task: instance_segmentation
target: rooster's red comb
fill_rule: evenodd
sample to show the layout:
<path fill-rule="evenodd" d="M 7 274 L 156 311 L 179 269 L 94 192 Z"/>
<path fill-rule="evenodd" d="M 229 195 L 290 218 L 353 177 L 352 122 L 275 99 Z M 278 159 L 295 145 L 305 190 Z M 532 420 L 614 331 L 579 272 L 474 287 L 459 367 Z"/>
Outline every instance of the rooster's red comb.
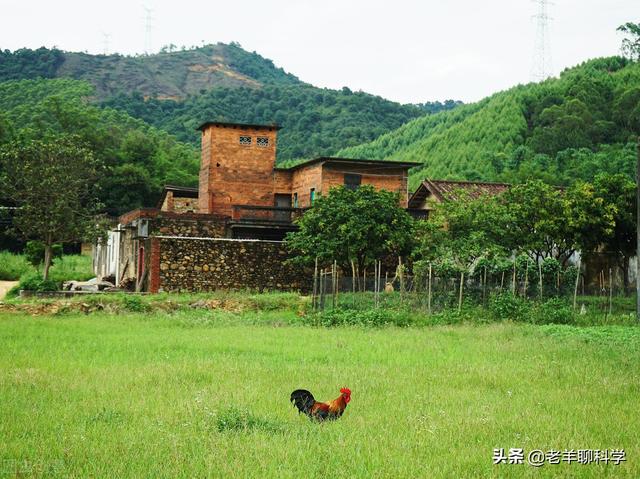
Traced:
<path fill-rule="evenodd" d="M 344 387 L 340 389 L 340 393 L 346 394 L 349 395 L 351 394 L 351 392 L 349 388 Z"/>

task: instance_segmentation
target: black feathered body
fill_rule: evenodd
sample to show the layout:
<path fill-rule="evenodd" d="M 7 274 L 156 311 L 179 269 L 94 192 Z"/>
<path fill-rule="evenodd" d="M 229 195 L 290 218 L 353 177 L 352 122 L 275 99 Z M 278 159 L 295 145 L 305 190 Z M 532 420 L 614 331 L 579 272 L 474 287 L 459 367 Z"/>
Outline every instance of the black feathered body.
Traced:
<path fill-rule="evenodd" d="M 310 418 L 318 421 L 331 420 L 335 420 L 342 416 L 347 405 L 346 401 L 342 395 L 333 401 L 325 402 L 317 402 L 310 391 L 299 389 L 292 392 L 290 400 L 300 413 L 303 413 Z"/>

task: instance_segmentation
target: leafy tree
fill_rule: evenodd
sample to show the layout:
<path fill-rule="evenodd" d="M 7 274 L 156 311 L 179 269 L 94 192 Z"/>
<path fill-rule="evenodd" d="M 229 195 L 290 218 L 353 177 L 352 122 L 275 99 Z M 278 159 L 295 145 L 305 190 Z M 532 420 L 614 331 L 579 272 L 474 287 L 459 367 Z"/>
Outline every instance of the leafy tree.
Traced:
<path fill-rule="evenodd" d="M 27 261 L 29 263 L 35 267 L 38 268 L 45 262 L 45 245 L 40 241 L 32 241 L 27 242 L 24 250 L 24 254 Z M 63 247 L 59 244 L 55 244 L 52 248 L 51 259 L 52 261 L 57 258 L 61 258 L 63 254 Z"/>
<path fill-rule="evenodd" d="M 327 196 L 319 196 L 312 206 L 298 222 L 299 230 L 288 235 L 286 241 L 288 247 L 296 256 L 296 261 L 302 264 L 312 265 L 317 257 L 321 264 L 329 264 L 335 260 L 345 272 L 350 270 L 352 260 L 360 271 L 373 262 L 381 259 L 388 255 L 407 255 L 411 250 L 413 235 L 413 221 L 406 211 L 398 206 L 398 195 L 385 190 L 377 190 L 368 184 L 353 190 L 342 187 L 332 188 Z"/>
<path fill-rule="evenodd" d="M 619 26 L 617 30 L 625 34 L 627 38 L 623 39 L 621 49 L 624 54 L 631 59 L 640 60 L 640 23 L 636 24 L 631 22 Z"/>
<path fill-rule="evenodd" d="M 95 185 L 100 169 L 99 163 L 78 137 L 64 135 L 21 143 L 16 141 L 4 146 L 0 153 L 0 190 L 4 196 L 17 204 L 19 208 L 14 217 L 15 227 L 25 238 L 39 240 L 44 244 L 44 258 L 43 279 L 48 279 L 49 268 L 51 264 L 55 244 L 82 240 L 89 234 L 95 225 L 95 216 L 100 206 Z"/>
<path fill-rule="evenodd" d="M 481 262 L 506 257 L 509 252 L 504 240 L 510 220 L 509 212 L 502 200 L 498 197 L 484 195 L 478 198 L 473 198 L 461 190 L 457 192 L 454 199 L 450 199 L 436 205 L 435 209 L 427 221 L 419 222 L 416 228 L 418 241 L 413 253 L 418 274 L 424 273 L 427 263 L 433 264 L 441 275 L 464 272 L 472 274 Z"/>
<path fill-rule="evenodd" d="M 595 194 L 604 200 L 605 204 L 612 206 L 614 226 L 611 235 L 601 238 L 604 251 L 614 254 L 618 267 L 622 270 L 625 289 L 629 289 L 629 266 L 631 258 L 636 255 L 636 184 L 625 174 L 601 174 L 596 176 L 593 183 Z"/>

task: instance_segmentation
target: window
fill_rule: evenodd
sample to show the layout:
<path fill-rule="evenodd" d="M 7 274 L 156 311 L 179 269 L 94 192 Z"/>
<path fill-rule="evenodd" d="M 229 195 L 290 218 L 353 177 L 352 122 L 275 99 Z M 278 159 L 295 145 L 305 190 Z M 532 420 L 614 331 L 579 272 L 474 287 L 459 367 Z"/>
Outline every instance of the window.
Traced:
<path fill-rule="evenodd" d="M 361 184 L 362 176 L 358 174 L 345 174 L 344 177 L 344 182 L 345 188 L 349 189 L 350 190 L 354 190 L 358 189 Z"/>
<path fill-rule="evenodd" d="M 298 194 L 297 192 L 293 194 L 293 206 L 294 208 L 298 208 Z"/>
<path fill-rule="evenodd" d="M 313 204 L 315 199 L 315 188 L 311 188 L 310 191 L 310 204 Z"/>
<path fill-rule="evenodd" d="M 249 136 L 241 136 L 240 135 L 239 140 L 240 145 L 246 146 L 250 146 L 252 142 L 252 138 Z"/>
<path fill-rule="evenodd" d="M 262 147 L 267 147 L 269 144 L 269 138 L 267 137 L 257 137 L 256 142 L 257 146 Z"/>

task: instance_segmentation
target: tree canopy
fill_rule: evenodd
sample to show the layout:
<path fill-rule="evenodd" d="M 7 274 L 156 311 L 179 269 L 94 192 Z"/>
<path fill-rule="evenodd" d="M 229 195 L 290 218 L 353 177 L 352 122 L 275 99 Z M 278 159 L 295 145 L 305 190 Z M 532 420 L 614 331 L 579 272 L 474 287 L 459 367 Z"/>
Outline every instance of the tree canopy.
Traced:
<path fill-rule="evenodd" d="M 296 254 L 296 260 L 301 264 L 312 265 L 317 257 L 320 265 L 327 265 L 337 261 L 344 271 L 350 271 L 352 261 L 362 272 L 366 266 L 389 255 L 405 255 L 410 252 L 413 240 L 413 220 L 404 209 L 400 208 L 397 194 L 384 190 L 377 190 L 368 184 L 353 190 L 341 186 L 334 188 L 325 196 L 319 196 L 312 206 L 298 221 L 299 230 L 288 235 L 286 241 L 288 248 Z"/>
<path fill-rule="evenodd" d="M 102 166 L 100 162 L 85 145 L 80 137 L 64 135 L 34 139 L 26 143 L 15 141 L 4 146 L 0 151 L 0 188 L 2 199 L 12 202 L 18 206 L 14 216 L 14 224 L 16 229 L 24 238 L 41 241 L 44 246 L 44 267 L 43 276 L 46 281 L 53 254 L 54 244 L 80 241 L 90 235 L 96 224 L 96 216 L 101 206 L 98 200 L 98 191 L 95 184 Z"/>

